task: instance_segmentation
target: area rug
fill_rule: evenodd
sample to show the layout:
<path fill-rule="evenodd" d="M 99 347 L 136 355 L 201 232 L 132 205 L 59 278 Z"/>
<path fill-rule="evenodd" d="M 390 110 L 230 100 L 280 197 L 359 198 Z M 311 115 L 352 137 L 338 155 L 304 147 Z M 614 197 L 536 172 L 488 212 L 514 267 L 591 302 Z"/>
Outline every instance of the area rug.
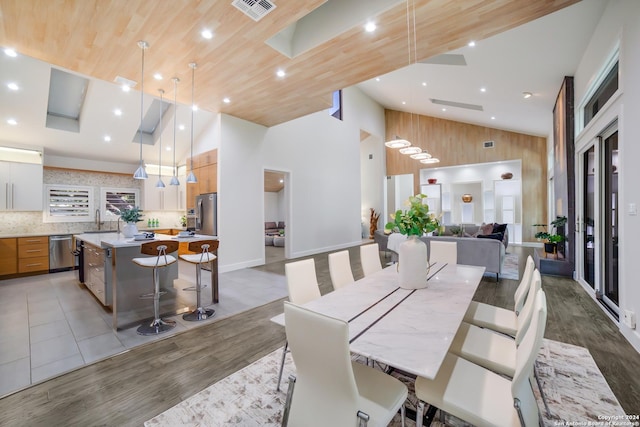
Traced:
<path fill-rule="evenodd" d="M 500 275 L 501 278 L 516 280 L 520 279 L 519 278 L 519 258 L 517 254 L 507 253 L 506 252 L 505 256 L 502 269 L 502 273 Z"/>
<path fill-rule="evenodd" d="M 287 378 L 296 371 L 289 353 L 286 359 L 281 392 L 276 391 L 277 377 L 282 350 L 278 349 L 146 422 L 145 427 L 204 426 L 279 426 L 286 396 Z M 587 349 L 550 340 L 545 340 L 536 363 L 539 376 L 550 409 L 548 415 L 535 383 L 534 387 L 544 426 L 572 425 L 578 422 L 598 421 L 598 416 L 624 417 L 624 412 L 604 379 Z M 469 425 L 453 416 L 436 414 L 436 420 L 431 425 L 437 427 L 450 426 L 460 427 Z M 415 408 L 416 399 L 413 390 L 413 379 L 406 377 L 399 377 L 409 388 L 408 409 Z M 396 427 L 401 425 L 398 414 L 389 426 Z M 407 420 L 406 425 L 410 427 L 416 424 L 411 420 Z"/>

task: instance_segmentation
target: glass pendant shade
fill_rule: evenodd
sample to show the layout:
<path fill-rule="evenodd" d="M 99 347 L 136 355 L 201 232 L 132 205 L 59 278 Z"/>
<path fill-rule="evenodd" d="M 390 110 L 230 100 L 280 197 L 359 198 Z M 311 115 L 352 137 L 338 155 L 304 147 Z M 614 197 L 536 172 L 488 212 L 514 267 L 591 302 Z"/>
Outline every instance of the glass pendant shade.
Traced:
<path fill-rule="evenodd" d="M 144 54 L 145 50 L 149 47 L 149 44 L 145 41 L 142 40 L 137 43 L 142 52 L 141 93 L 140 122 L 140 159 L 138 168 L 133 175 L 134 179 L 147 179 L 148 177 L 144 165 L 142 154 L 143 134 L 142 130 L 143 114 L 144 85 Z"/>
<path fill-rule="evenodd" d="M 194 88 L 195 70 L 198 64 L 194 63 L 189 63 L 189 66 L 192 70 L 192 87 L 191 96 L 192 100 L 191 111 L 191 146 L 190 144 L 191 150 L 191 160 L 190 164 L 191 166 L 191 170 L 187 178 L 187 183 L 197 183 L 197 179 L 193 172 L 193 145 L 194 123 Z"/>
<path fill-rule="evenodd" d="M 176 153 L 176 137 L 177 115 L 177 85 L 180 80 L 176 77 L 172 78 L 172 80 L 174 83 L 174 118 L 173 141 L 173 175 L 170 181 L 170 185 L 175 186 L 181 185 L 178 178 L 177 175 Z"/>

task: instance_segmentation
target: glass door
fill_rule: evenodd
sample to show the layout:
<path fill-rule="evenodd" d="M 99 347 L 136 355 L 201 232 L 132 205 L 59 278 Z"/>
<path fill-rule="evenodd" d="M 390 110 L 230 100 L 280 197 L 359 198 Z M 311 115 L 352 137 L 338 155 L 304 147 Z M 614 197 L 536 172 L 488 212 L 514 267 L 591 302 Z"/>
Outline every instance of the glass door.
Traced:
<path fill-rule="evenodd" d="M 603 299 L 608 306 L 617 313 L 619 301 L 618 296 L 618 233 L 619 228 L 618 215 L 618 133 L 617 130 L 612 133 L 603 139 L 604 165 L 603 164 L 604 186 L 603 191 L 604 195 L 603 214 L 604 222 L 603 233 L 604 237 L 603 244 L 604 266 Z"/>
<path fill-rule="evenodd" d="M 595 222 L 596 215 L 595 210 L 595 147 L 591 146 L 589 150 L 583 153 L 582 157 L 583 185 L 583 213 L 582 217 L 584 222 L 582 232 L 583 264 L 583 278 L 591 287 L 595 289 L 595 242 L 594 238 Z"/>

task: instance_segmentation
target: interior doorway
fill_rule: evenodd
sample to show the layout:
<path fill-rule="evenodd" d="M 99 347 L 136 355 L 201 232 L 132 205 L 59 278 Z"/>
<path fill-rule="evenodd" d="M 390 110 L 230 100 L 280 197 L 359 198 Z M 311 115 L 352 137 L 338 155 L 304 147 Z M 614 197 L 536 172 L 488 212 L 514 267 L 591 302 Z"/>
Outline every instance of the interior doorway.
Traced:
<path fill-rule="evenodd" d="M 289 258 L 290 248 L 290 232 L 291 228 L 289 210 L 290 212 L 289 193 L 289 173 L 284 171 L 264 169 L 264 219 L 265 229 L 264 233 L 265 249 L 264 259 L 266 264 L 282 261 Z"/>

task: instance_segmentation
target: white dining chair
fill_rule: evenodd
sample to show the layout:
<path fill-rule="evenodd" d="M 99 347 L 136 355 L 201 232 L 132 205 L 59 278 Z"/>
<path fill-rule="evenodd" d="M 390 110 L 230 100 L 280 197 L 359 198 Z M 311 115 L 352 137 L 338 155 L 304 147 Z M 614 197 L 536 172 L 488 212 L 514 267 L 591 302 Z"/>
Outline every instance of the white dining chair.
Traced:
<path fill-rule="evenodd" d="M 430 246 L 429 253 L 429 263 L 432 264 L 436 263 L 443 264 L 457 264 L 457 242 L 442 241 L 438 241 L 430 240 L 429 245 Z"/>
<path fill-rule="evenodd" d="M 285 273 L 289 298 L 290 302 L 300 305 L 304 304 L 321 296 L 315 268 L 315 262 L 313 258 L 297 261 L 285 264 Z M 279 392 L 283 372 L 286 355 L 288 351 L 288 343 L 286 340 L 283 350 L 278 377 L 277 388 Z"/>
<path fill-rule="evenodd" d="M 328 255 L 329 271 L 334 290 L 336 290 L 350 283 L 354 282 L 354 279 L 351 268 L 349 254 L 348 250 L 332 253 Z"/>
<path fill-rule="evenodd" d="M 360 246 L 360 254 L 362 270 L 365 277 L 370 275 L 382 269 L 382 265 L 380 259 L 379 250 L 379 246 L 377 243 Z"/>
<path fill-rule="evenodd" d="M 416 419 L 416 426 L 421 427 L 426 403 L 476 426 L 512 426 L 535 427 L 539 426 L 539 410 L 530 381 L 535 361 L 542 344 L 546 320 L 546 302 L 544 293 L 536 293 L 533 316 L 531 320 L 534 326 L 528 329 L 516 353 L 516 366 L 514 375 L 511 380 L 448 352 L 435 380 L 417 377 L 415 384 L 415 391 L 418 401 Z"/>
<path fill-rule="evenodd" d="M 400 409 L 403 427 L 404 425 L 404 405 L 408 392 L 407 387 L 400 381 L 384 372 L 351 360 L 349 348 L 349 328 L 347 322 L 321 314 L 285 301 L 285 324 L 286 332 L 297 374 L 290 377 L 282 424 L 284 426 L 324 427 L 329 426 L 387 426 Z"/>
<path fill-rule="evenodd" d="M 516 355 L 518 346 L 513 338 L 500 334 L 494 332 L 488 329 L 479 327 L 463 322 L 452 342 L 449 352 L 465 359 L 469 361 L 503 375 L 510 377 L 514 377 L 516 366 Z M 522 316 L 529 316 L 529 325 L 523 330 L 519 329 L 517 334 L 522 334 L 523 337 L 528 328 L 536 327 L 530 320 L 534 310 L 533 309 L 525 313 L 523 312 Z M 544 294 L 544 290 L 540 289 L 536 292 Z"/>
<path fill-rule="evenodd" d="M 477 302 L 472 302 L 466 312 L 463 321 L 477 326 L 491 329 L 511 336 L 515 336 L 518 329 L 518 319 L 519 315 L 526 305 L 528 301 L 532 300 L 536 292 L 534 288 L 533 272 L 535 268 L 535 265 L 532 258 L 528 256 L 523 276 L 514 296 L 514 310 L 510 310 L 488 304 Z M 537 281 L 537 286 L 541 287 L 541 282 Z"/>

